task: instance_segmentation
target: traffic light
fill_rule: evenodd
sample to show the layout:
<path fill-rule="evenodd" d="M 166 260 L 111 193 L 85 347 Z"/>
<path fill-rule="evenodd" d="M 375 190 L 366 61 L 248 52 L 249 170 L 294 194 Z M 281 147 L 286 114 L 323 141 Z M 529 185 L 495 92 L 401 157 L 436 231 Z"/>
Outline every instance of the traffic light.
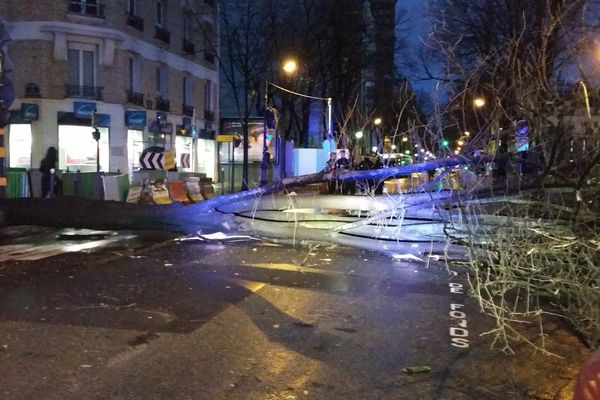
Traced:
<path fill-rule="evenodd" d="M 445 148 L 446 147 L 448 147 L 449 143 L 449 141 L 447 139 L 443 138 L 441 142 L 441 146 Z"/>

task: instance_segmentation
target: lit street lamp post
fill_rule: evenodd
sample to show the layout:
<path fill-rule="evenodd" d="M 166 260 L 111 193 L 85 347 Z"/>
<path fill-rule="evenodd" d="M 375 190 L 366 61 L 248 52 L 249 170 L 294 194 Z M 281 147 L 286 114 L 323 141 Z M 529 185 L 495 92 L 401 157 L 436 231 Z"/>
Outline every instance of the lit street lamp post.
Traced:
<path fill-rule="evenodd" d="M 268 124 L 267 126 L 268 95 L 268 88 L 271 86 L 285 92 L 301 97 L 317 100 L 327 101 L 327 136 L 330 137 L 332 133 L 332 97 L 326 98 L 308 95 L 296 92 L 285 88 L 265 80 L 264 95 L 264 107 L 263 126 L 264 130 L 263 135 L 263 148 L 260 179 L 260 185 L 263 186 L 268 183 L 268 168 L 270 156 L 268 152 L 267 140 Z M 295 72 L 297 68 L 297 63 L 293 60 L 288 60 L 283 66 L 284 71 L 288 74 L 291 74 Z"/>

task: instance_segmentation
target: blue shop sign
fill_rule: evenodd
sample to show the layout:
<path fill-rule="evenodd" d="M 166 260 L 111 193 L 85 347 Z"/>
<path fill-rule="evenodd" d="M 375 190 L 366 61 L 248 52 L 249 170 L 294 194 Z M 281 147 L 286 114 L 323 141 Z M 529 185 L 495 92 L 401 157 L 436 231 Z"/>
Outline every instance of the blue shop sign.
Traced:
<path fill-rule="evenodd" d="M 111 123 L 111 115 L 109 114 L 97 114 L 96 121 L 97 121 L 97 125 L 101 127 L 110 127 Z"/>
<path fill-rule="evenodd" d="M 92 114 L 96 111 L 96 103 L 80 102 L 74 102 L 74 116 L 78 118 L 92 118 Z"/>
<path fill-rule="evenodd" d="M 36 104 L 26 103 L 22 103 L 21 106 L 21 119 L 24 121 L 37 121 L 39 118 L 39 106 Z"/>
<path fill-rule="evenodd" d="M 146 125 L 146 111 L 138 110 L 133 110 L 131 111 L 126 111 L 125 116 L 125 122 L 127 127 L 143 130 Z"/>

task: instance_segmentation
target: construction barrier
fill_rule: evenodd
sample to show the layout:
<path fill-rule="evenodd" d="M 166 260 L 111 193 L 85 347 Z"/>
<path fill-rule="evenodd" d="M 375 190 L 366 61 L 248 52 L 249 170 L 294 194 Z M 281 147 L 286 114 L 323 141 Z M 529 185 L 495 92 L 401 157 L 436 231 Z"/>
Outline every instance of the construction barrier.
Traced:
<path fill-rule="evenodd" d="M 163 182 L 156 182 L 149 185 L 149 189 L 152 200 L 154 204 L 160 205 L 167 204 L 171 204 L 172 202 L 170 198 L 168 189 Z"/>
<path fill-rule="evenodd" d="M 104 194 L 104 200 L 122 201 L 126 201 L 128 194 L 130 185 L 129 182 L 129 174 L 122 174 L 120 175 L 106 175 L 102 177 Z"/>
<path fill-rule="evenodd" d="M 185 185 L 183 181 L 172 181 L 167 184 L 171 200 L 173 201 L 185 203 L 189 203 L 189 199 L 187 193 L 185 189 Z"/>
<path fill-rule="evenodd" d="M 202 196 L 200 183 L 199 178 L 192 177 L 185 181 L 185 189 L 187 194 L 191 201 L 196 202 L 203 201 L 204 197 Z"/>

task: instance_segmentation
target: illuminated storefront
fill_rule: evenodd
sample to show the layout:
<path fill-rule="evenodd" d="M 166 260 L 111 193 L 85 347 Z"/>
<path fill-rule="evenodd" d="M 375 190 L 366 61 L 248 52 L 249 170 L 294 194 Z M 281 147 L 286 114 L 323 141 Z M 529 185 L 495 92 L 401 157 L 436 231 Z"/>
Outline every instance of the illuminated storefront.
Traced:
<path fill-rule="evenodd" d="M 178 126 L 175 139 L 176 161 L 179 170 L 188 172 L 192 170 L 192 161 L 193 139 L 193 134 L 190 119 L 184 118 L 184 123 L 182 126 Z"/>
<path fill-rule="evenodd" d="M 32 136 L 31 124 L 11 124 L 9 130 L 9 141 L 8 145 L 9 153 L 9 168 L 24 168 L 28 169 L 32 167 L 31 162 Z"/>
<path fill-rule="evenodd" d="M 144 131 L 147 119 L 146 111 L 142 110 L 130 110 L 125 112 L 125 123 L 127 127 L 127 153 L 129 172 L 133 171 L 139 168 L 139 158 L 141 154 L 146 146 L 144 139 Z"/>
<path fill-rule="evenodd" d="M 64 170 L 87 172 L 95 172 L 97 168 L 97 144 L 92 135 L 92 127 L 71 125 L 59 125 L 58 129 L 59 163 L 59 169 Z M 104 127 L 99 127 L 100 134 L 99 147 L 99 163 L 101 171 L 108 171 L 109 163 L 109 129 Z"/>

